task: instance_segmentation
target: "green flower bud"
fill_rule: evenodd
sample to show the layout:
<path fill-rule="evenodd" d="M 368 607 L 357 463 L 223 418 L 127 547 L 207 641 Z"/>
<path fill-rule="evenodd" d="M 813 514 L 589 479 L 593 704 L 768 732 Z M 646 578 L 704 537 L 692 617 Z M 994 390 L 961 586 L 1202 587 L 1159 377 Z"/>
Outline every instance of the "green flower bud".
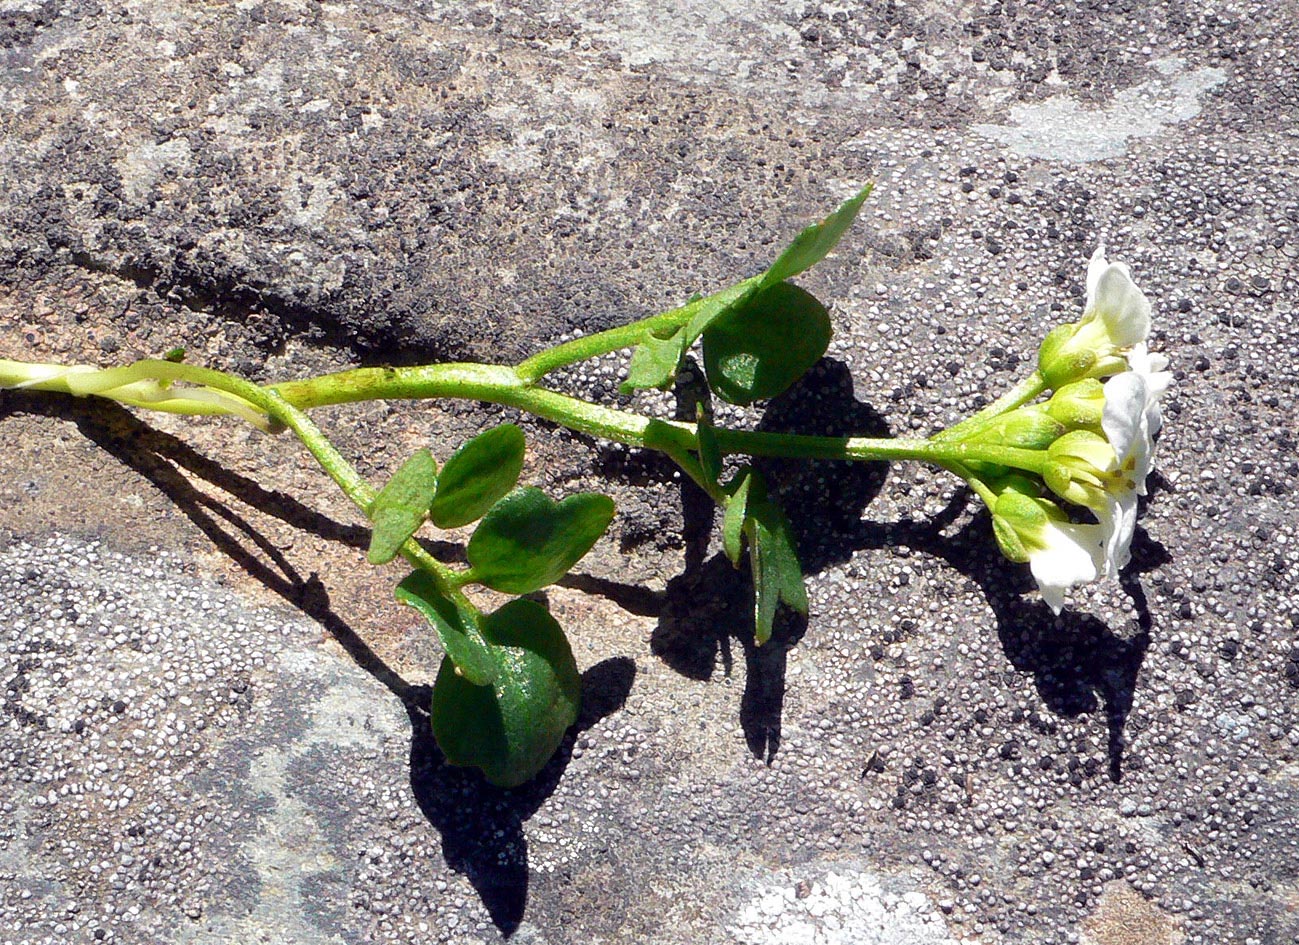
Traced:
<path fill-rule="evenodd" d="M 1072 381 L 1086 376 L 1097 360 L 1097 353 L 1088 333 L 1080 333 L 1080 324 L 1061 325 L 1049 332 L 1039 348 L 1038 368 L 1050 388 L 1056 389 Z"/>
<path fill-rule="evenodd" d="M 994 514 L 992 521 L 994 536 L 1001 552 L 1006 559 L 1012 562 L 1021 564 L 1029 562 L 1029 553 L 1015 527 L 1005 518 Z"/>
<path fill-rule="evenodd" d="M 1007 492 L 1015 492 L 1031 498 L 1041 498 L 1045 492 L 1045 486 L 1040 478 L 1029 473 L 1017 470 L 1008 470 L 1006 473 L 993 479 L 985 479 L 988 485 L 999 494 Z"/>
<path fill-rule="evenodd" d="M 1045 406 L 1045 411 L 1068 430 L 1087 430 L 1100 433 L 1104 402 L 1103 384 L 1096 378 L 1087 378 L 1066 385 L 1058 389 Z"/>
<path fill-rule="evenodd" d="M 1065 434 L 1056 440 L 1047 451 L 1047 462 L 1043 470 L 1043 477 L 1048 487 L 1059 497 L 1069 502 L 1096 510 L 1107 509 L 1107 484 L 1112 477 L 1110 473 L 1117 465 L 1117 460 L 1113 449 L 1105 438 L 1089 431 L 1077 430 Z"/>
<path fill-rule="evenodd" d="M 1058 421 L 1054 419 L 1040 406 L 1030 406 L 1017 409 L 1003 416 L 979 439 L 993 439 L 1000 445 L 1033 450 L 1047 449 L 1065 431 L 1065 427 Z"/>

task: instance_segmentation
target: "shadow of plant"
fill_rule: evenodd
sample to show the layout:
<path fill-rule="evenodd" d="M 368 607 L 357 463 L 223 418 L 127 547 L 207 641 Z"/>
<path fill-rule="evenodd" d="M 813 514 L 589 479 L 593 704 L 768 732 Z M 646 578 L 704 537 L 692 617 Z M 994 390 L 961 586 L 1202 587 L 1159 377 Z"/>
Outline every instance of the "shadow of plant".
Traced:
<path fill-rule="evenodd" d="M 634 664 L 627 658 L 608 659 L 585 673 L 582 714 L 551 763 L 528 785 L 508 791 L 488 785 L 477 772 L 447 765 L 428 728 L 428 688 L 410 685 L 380 659 L 336 612 L 316 574 L 305 577 L 245 518 L 194 486 L 181 469 L 300 529 L 363 550 L 368 543 L 367 528 L 340 524 L 283 493 L 270 491 L 204 457 L 176 437 L 153 429 L 114 404 L 11 393 L 3 408 L 71 420 L 91 440 L 158 487 L 215 546 L 260 582 L 322 625 L 369 672 L 401 700 L 411 720 L 410 783 L 420 809 L 440 834 L 446 863 L 468 876 L 499 929 L 507 935 L 519 926 L 527 902 L 528 868 L 523 824 L 553 792 L 568 763 L 576 736 L 623 705 L 635 676 Z M 977 514 L 952 535 L 943 532 L 964 514 L 970 496 L 962 489 L 941 513 L 924 522 L 872 523 L 860 517 L 884 484 L 885 464 L 763 461 L 759 464 L 792 520 L 806 571 L 812 574 L 863 549 L 905 546 L 943 560 L 979 585 L 996 615 L 998 639 L 1012 667 L 1031 676 L 1047 709 L 1067 718 L 1103 709 L 1108 723 L 1110 777 L 1121 778 L 1125 728 L 1153 623 L 1138 576 L 1168 559 L 1165 550 L 1139 530 L 1122 584 L 1138 610 L 1138 633 L 1119 637 L 1095 617 L 1068 611 L 1056 618 L 1044 604 L 1023 597 L 1034 585 L 1026 570 L 997 556 L 986 513 Z M 752 635 L 752 590 L 746 567 L 737 571 L 722 554 L 708 555 L 716 509 L 692 483 L 682 485 L 686 569 L 660 593 L 578 573 L 560 583 L 606 596 L 630 610 L 658 617 L 650 648 L 677 672 L 697 680 L 733 670 L 733 640 L 740 644 L 746 669 L 740 719 L 750 751 L 769 762 L 779 750 L 788 652 L 806 632 L 806 619 L 785 612 L 770 643 L 757 648 Z M 760 429 L 833 435 L 887 435 L 881 416 L 854 397 L 847 367 L 826 359 L 767 409 Z M 428 541 L 428 548 L 447 561 L 463 556 L 458 545 Z M 683 396 L 678 406 L 693 415 L 694 400 Z"/>
<path fill-rule="evenodd" d="M 489 785 L 478 771 L 448 765 L 432 735 L 428 713 L 431 687 L 411 685 L 377 655 L 334 609 L 327 590 L 315 572 L 305 577 L 250 521 L 199 489 L 182 473 L 182 469 L 288 524 L 365 552 L 369 529 L 337 523 L 284 493 L 271 491 L 209 460 L 177 438 L 144 424 L 125 409 L 104 401 L 79 401 L 18 394 L 6 406 L 76 422 L 81 434 L 153 484 L 221 551 L 255 579 L 323 627 L 357 663 L 401 701 L 411 721 L 410 783 L 417 805 L 442 838 L 442 854 L 450 867 L 467 875 L 501 933 L 509 935 L 518 927 L 525 911 L 528 887 L 527 845 L 522 826 L 552 794 L 570 760 L 576 737 L 624 704 L 635 675 L 634 663 L 626 658 L 607 659 L 583 673 L 583 702 L 579 717 L 552 759 L 538 776 L 520 788 L 505 790 Z M 460 546 L 433 542 L 425 544 L 446 561 L 461 555 Z"/>

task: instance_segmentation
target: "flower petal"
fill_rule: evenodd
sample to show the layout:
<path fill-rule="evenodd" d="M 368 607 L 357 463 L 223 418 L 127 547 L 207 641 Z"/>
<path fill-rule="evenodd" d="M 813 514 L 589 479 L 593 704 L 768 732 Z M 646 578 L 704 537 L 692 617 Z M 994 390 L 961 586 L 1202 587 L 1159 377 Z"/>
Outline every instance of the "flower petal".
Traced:
<path fill-rule="evenodd" d="M 1120 571 L 1127 566 L 1131 559 L 1130 546 L 1133 538 L 1137 516 L 1137 497 L 1135 493 L 1129 492 L 1120 496 L 1112 496 L 1107 512 L 1099 516 L 1105 537 L 1104 575 L 1109 578 L 1117 577 Z"/>
<path fill-rule="evenodd" d="M 1145 381 L 1137 372 L 1128 371 L 1114 376 L 1105 382 L 1103 389 L 1104 403 L 1102 414 L 1102 429 L 1121 466 L 1143 436 L 1148 437 L 1148 426 L 1146 422 L 1146 409 L 1151 396 Z"/>
<path fill-rule="evenodd" d="M 1094 581 L 1106 563 L 1103 550 L 1105 536 L 1101 526 L 1075 524 L 1050 521 L 1037 538 L 1042 545 L 1030 553 L 1030 568 L 1043 599 L 1057 615 L 1063 606 L 1064 592 L 1074 586 Z"/>
<path fill-rule="evenodd" d="M 1086 286 L 1086 298 L 1085 313 L 1090 313 L 1094 307 L 1097 288 L 1101 275 L 1110 266 L 1105 255 L 1105 245 L 1103 240 L 1097 247 L 1089 261 L 1087 269 Z"/>
<path fill-rule="evenodd" d="M 1097 280 L 1092 306 L 1096 315 L 1103 321 L 1112 342 L 1116 347 L 1127 348 L 1145 340 L 1150 331 L 1151 305 L 1145 296 L 1132 280 L 1127 267 L 1119 262 L 1106 267 Z"/>

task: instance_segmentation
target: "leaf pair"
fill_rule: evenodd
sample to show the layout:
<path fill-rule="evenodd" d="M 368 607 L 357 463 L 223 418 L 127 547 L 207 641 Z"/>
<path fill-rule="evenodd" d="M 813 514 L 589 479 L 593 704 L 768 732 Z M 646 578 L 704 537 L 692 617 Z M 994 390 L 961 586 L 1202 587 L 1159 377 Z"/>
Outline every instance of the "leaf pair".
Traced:
<path fill-rule="evenodd" d="M 371 503 L 368 513 L 374 524 L 368 555 L 369 562 L 377 565 L 390 562 L 428 517 L 440 528 L 458 527 L 479 519 L 513 488 L 522 469 L 525 446 L 524 433 L 514 424 L 503 424 L 479 434 L 462 445 L 448 460 L 439 477 L 435 458 L 427 449 L 420 449 L 408 459 Z"/>
<path fill-rule="evenodd" d="M 434 685 L 430 713 L 435 739 L 451 764 L 480 767 L 488 781 L 502 787 L 515 787 L 534 776 L 558 748 L 567 729 L 575 722 L 580 704 L 580 677 L 572 652 L 561 628 L 542 604 L 518 598 L 484 617 L 465 600 L 453 601 L 427 572 L 415 571 L 397 587 L 396 597 L 426 615 L 447 649 Z"/>
<path fill-rule="evenodd" d="M 723 525 L 723 550 L 736 567 L 747 542 L 754 592 L 755 640 L 760 646 L 770 639 L 778 606 L 782 602 L 799 613 L 807 614 L 808 601 L 790 524 L 783 511 L 768 497 L 764 479 L 754 470 L 746 466 L 727 486 L 730 495 L 725 507 Z"/>
<path fill-rule="evenodd" d="M 809 293 L 785 282 L 816 264 L 832 250 L 852 222 L 871 189 L 870 184 L 819 223 L 803 230 L 764 273 L 698 302 L 688 322 L 666 335 L 649 334 L 633 352 L 627 379 L 620 387 L 625 394 L 640 388 L 667 387 L 674 379 L 687 350 L 702 336 L 706 376 L 715 393 L 729 402 L 742 405 L 781 394 L 825 353 L 832 332 L 826 308 Z"/>

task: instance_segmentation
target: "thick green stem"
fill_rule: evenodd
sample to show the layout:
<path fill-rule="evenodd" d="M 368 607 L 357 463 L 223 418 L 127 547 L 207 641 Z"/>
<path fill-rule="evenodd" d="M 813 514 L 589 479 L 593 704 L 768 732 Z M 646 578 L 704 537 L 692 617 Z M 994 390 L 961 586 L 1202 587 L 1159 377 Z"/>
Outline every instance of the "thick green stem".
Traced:
<path fill-rule="evenodd" d="M 289 403 L 275 389 L 265 389 L 265 400 L 269 413 L 295 434 L 326 472 L 362 512 L 368 514 L 377 492 L 338 451 L 323 433 L 306 414 Z M 409 563 L 430 573 L 438 587 L 439 591 L 459 605 L 473 610 L 473 606 L 460 588 L 462 583 L 460 576 L 430 555 L 412 538 L 403 545 L 400 553 Z"/>

